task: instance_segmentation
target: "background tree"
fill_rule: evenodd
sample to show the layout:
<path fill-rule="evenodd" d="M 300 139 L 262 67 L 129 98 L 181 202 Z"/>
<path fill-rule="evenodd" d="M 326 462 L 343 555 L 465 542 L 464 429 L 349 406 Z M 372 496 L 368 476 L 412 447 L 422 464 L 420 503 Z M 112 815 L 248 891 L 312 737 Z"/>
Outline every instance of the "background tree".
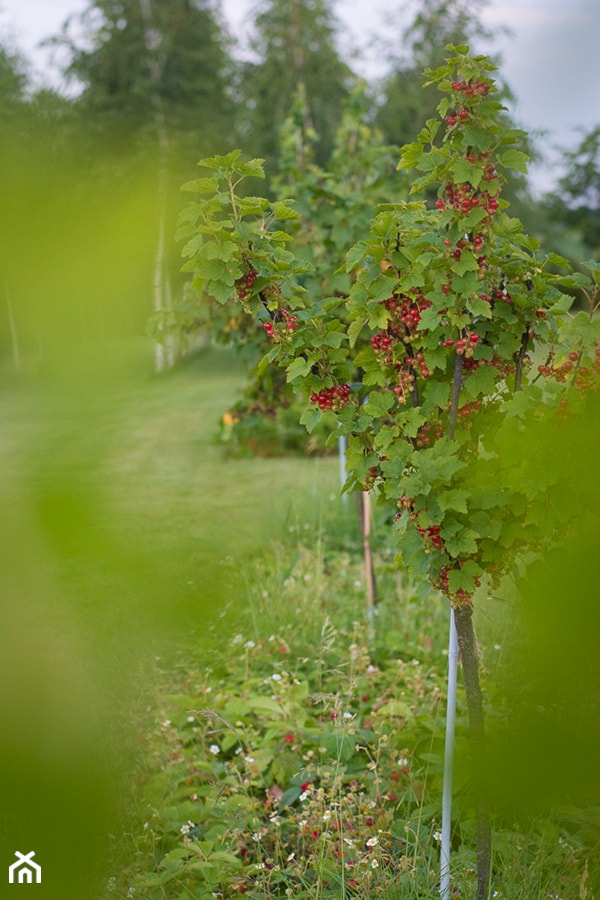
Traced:
<path fill-rule="evenodd" d="M 229 40 L 216 6 L 209 0 L 94 0 L 80 18 L 90 39 L 85 47 L 69 34 L 68 22 L 62 40 L 71 53 L 66 75 L 83 86 L 76 105 L 85 126 L 98 141 L 104 155 L 99 160 L 111 180 L 118 174 L 131 174 L 131 166 L 146 165 L 156 203 L 156 245 L 152 277 L 157 370 L 173 364 L 176 352 L 169 323 L 172 317 L 174 283 L 179 266 L 172 237 L 179 206 L 179 185 L 198 149 L 219 147 L 232 128 L 234 107 L 228 96 L 232 65 Z"/>
<path fill-rule="evenodd" d="M 481 12 L 488 4 L 488 0 L 418 0 L 417 4 L 413 3 L 413 18 L 401 33 L 399 47 L 392 52 L 393 66 L 382 82 L 382 98 L 377 114 L 377 122 L 387 140 L 400 146 L 412 140 L 427 119 L 435 116 L 438 98 L 434 86 L 422 87 L 422 73 L 427 67 L 435 68 L 444 62 L 444 47 L 449 44 L 459 45 L 464 44 L 477 45 L 491 39 L 492 33 L 482 25 Z"/>
<path fill-rule="evenodd" d="M 340 31 L 329 0 L 264 0 L 257 8 L 254 29 L 249 45 L 256 59 L 243 67 L 239 101 L 243 110 L 241 122 L 244 144 L 252 152 L 268 160 L 269 168 L 274 168 L 279 155 L 279 133 L 290 109 L 299 84 L 304 84 L 306 125 L 316 133 L 315 162 L 324 165 L 332 149 L 334 135 L 341 118 L 343 101 L 348 95 L 352 79 L 351 70 L 338 51 L 336 35 Z"/>
<path fill-rule="evenodd" d="M 563 246 L 565 237 L 564 226 L 572 232 L 573 240 L 582 246 L 574 247 L 575 252 L 579 251 L 583 257 L 590 255 L 600 259 L 600 125 L 597 125 L 583 135 L 578 146 L 572 151 L 564 151 L 563 156 L 563 167 L 566 173 L 559 179 L 556 192 L 546 198 L 546 205 L 555 227 L 560 229 Z"/>

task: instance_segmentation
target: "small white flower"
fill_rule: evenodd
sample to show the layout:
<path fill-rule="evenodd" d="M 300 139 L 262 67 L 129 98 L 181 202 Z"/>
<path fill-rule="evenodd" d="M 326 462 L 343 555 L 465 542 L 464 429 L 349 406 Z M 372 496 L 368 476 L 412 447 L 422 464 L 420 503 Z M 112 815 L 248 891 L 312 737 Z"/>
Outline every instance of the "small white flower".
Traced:
<path fill-rule="evenodd" d="M 259 832 L 255 832 L 252 836 L 252 840 L 257 843 L 261 841 L 261 835 Z"/>
<path fill-rule="evenodd" d="M 195 721 L 195 717 L 192 715 L 191 715 L 187 717 L 187 721 L 188 723 L 192 723 Z"/>
<path fill-rule="evenodd" d="M 238 756 L 242 755 L 244 752 L 243 748 L 242 747 L 238 747 L 235 751 L 235 755 Z"/>
<path fill-rule="evenodd" d="M 331 819 L 331 815 L 332 815 L 330 810 L 326 810 L 323 814 L 322 816 L 322 820 L 324 821 L 328 821 Z"/>
<path fill-rule="evenodd" d="M 270 822 L 274 825 L 278 827 L 281 823 L 280 817 L 275 814 L 274 814 L 269 817 Z"/>
<path fill-rule="evenodd" d="M 256 645 L 254 641 L 252 640 L 248 640 L 244 645 L 245 648 L 247 649 L 251 649 L 255 647 Z"/>
<path fill-rule="evenodd" d="M 308 823 L 308 820 L 304 819 L 301 819 L 298 824 L 300 828 L 304 828 Z"/>
<path fill-rule="evenodd" d="M 107 882 L 107 887 L 108 891 L 112 892 L 115 890 L 117 881 L 115 877 L 110 877 Z"/>
<path fill-rule="evenodd" d="M 308 791 L 304 791 L 299 795 L 299 799 L 302 803 L 302 801 L 306 800 L 309 795 L 309 793 Z"/>
<path fill-rule="evenodd" d="M 180 831 L 184 836 L 188 835 L 190 832 L 195 826 L 195 825 L 191 820 L 187 820 L 189 821 L 185 824 L 181 826 Z"/>
<path fill-rule="evenodd" d="M 244 759 L 245 762 L 249 764 L 251 764 L 255 762 L 254 758 L 251 756 L 245 756 Z"/>
<path fill-rule="evenodd" d="M 352 713 L 348 712 L 344 712 L 343 714 L 343 718 L 346 719 L 353 719 L 354 717 Z"/>
<path fill-rule="evenodd" d="M 265 863 L 261 863 L 263 862 L 255 864 L 255 869 L 260 870 L 265 869 L 266 867 Z"/>
<path fill-rule="evenodd" d="M 220 752 L 220 747 L 215 744 L 211 744 L 209 748 L 209 752 L 214 755 L 218 755 Z"/>
<path fill-rule="evenodd" d="M 373 836 L 366 841 L 366 846 L 371 848 L 377 846 L 379 842 L 379 839 L 375 836 Z"/>
<path fill-rule="evenodd" d="M 433 833 L 433 838 L 436 842 L 440 842 L 442 839 L 442 835 L 441 831 L 437 830 Z"/>
<path fill-rule="evenodd" d="M 295 857 L 295 852 L 291 852 L 288 856 L 286 861 L 289 862 L 291 862 Z"/>
<path fill-rule="evenodd" d="M 231 643 L 232 646 L 235 646 L 243 642 L 243 635 L 241 634 L 237 634 L 232 638 Z"/>
<path fill-rule="evenodd" d="M 135 888 L 132 886 L 128 889 L 126 897 L 129 898 L 133 898 L 135 894 Z"/>
<path fill-rule="evenodd" d="M 373 858 L 370 864 L 373 869 L 377 868 L 379 865 L 377 858 Z"/>
<path fill-rule="evenodd" d="M 278 673 L 273 673 L 271 677 L 272 680 L 275 681 L 280 681 L 282 680 L 282 676 Z"/>
<path fill-rule="evenodd" d="M 401 767 L 402 768 L 408 767 L 409 763 L 409 761 L 406 757 L 402 757 L 397 760 L 397 765 Z"/>
<path fill-rule="evenodd" d="M 343 840 L 348 846 L 353 847 L 355 842 L 353 839 L 346 837 L 344 837 Z"/>
<path fill-rule="evenodd" d="M 171 724 L 171 720 L 167 719 L 165 719 L 161 724 L 164 729 L 168 728 Z"/>

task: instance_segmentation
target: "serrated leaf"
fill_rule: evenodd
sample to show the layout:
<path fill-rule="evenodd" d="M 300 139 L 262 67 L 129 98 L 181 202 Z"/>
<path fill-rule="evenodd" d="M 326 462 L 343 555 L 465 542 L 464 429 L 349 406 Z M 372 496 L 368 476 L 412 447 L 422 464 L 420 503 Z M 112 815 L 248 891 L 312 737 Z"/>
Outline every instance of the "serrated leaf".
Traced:
<path fill-rule="evenodd" d="M 303 357 L 297 357 L 286 369 L 286 382 L 292 382 L 300 378 L 306 377 L 309 373 L 311 369 L 311 365 L 309 361 Z"/>
<path fill-rule="evenodd" d="M 367 320 L 366 318 L 360 318 L 358 319 L 354 319 L 350 324 L 348 330 L 348 336 L 350 347 L 354 347 L 354 346 L 359 335 L 363 328 L 365 327 Z"/>
<path fill-rule="evenodd" d="M 300 417 L 300 424 L 304 425 L 308 432 L 311 434 L 321 418 L 320 409 L 313 407 L 307 407 L 302 413 Z"/>
<path fill-rule="evenodd" d="M 276 219 L 281 221 L 296 220 L 300 218 L 300 213 L 282 201 L 276 201 L 273 205 L 273 213 Z"/>
<path fill-rule="evenodd" d="M 191 192 L 202 194 L 212 194 L 218 190 L 219 178 L 215 175 L 214 177 L 198 178 L 187 182 L 182 185 L 181 190 Z"/>
<path fill-rule="evenodd" d="M 529 158 L 524 152 L 514 149 L 510 149 L 498 155 L 498 161 L 503 167 L 518 171 L 527 174 Z"/>
<path fill-rule="evenodd" d="M 461 489 L 451 489 L 440 493 L 438 497 L 438 502 L 440 507 L 443 511 L 452 510 L 459 512 L 466 513 L 468 509 L 467 506 L 467 501 L 470 495 L 468 491 Z"/>
<path fill-rule="evenodd" d="M 394 393 L 389 392 L 370 392 L 368 401 L 363 408 L 365 413 L 375 418 L 385 415 L 395 402 L 395 398 Z"/>

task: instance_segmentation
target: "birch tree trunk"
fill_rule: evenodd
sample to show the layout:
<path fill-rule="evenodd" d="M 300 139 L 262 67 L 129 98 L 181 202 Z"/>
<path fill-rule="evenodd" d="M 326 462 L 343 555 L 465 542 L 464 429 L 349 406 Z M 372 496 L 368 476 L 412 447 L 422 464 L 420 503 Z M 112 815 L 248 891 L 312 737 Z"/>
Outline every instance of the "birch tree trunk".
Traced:
<path fill-rule="evenodd" d="M 172 310 L 172 298 L 166 252 L 167 211 L 168 207 L 169 139 L 162 100 L 158 89 L 164 63 L 164 54 L 160 52 L 162 36 L 154 26 L 154 19 L 150 0 L 140 0 L 140 6 L 144 27 L 144 38 L 150 61 L 151 96 L 158 142 L 159 156 L 157 190 L 158 220 L 158 231 L 153 274 L 153 306 L 158 325 L 158 329 L 163 337 L 155 342 L 154 360 L 156 372 L 161 372 L 174 365 L 174 347 L 172 335 L 165 331 L 165 324 Z"/>

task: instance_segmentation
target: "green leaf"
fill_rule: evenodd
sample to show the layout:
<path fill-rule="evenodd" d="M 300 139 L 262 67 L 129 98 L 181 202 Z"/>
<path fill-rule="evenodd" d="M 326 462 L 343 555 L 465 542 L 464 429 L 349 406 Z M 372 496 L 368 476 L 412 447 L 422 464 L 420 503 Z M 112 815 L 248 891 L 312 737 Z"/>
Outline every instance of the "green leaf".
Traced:
<path fill-rule="evenodd" d="M 527 174 L 529 158 L 524 152 L 514 149 L 510 149 L 498 155 L 498 161 L 503 167 L 508 168 Z"/>
<path fill-rule="evenodd" d="M 440 507 L 443 511 L 452 510 L 464 513 L 467 513 L 467 501 L 470 495 L 469 492 L 463 489 L 451 489 L 446 491 L 441 492 L 438 497 L 438 502 Z"/>
<path fill-rule="evenodd" d="M 490 319 L 492 318 L 492 311 L 491 304 L 477 296 L 474 296 L 467 301 L 467 307 L 472 314 L 476 316 L 481 316 Z"/>
<path fill-rule="evenodd" d="M 493 392 L 496 386 L 496 381 L 498 377 L 498 370 L 493 366 L 481 366 L 470 373 L 465 380 L 464 393 L 468 398 L 473 399 L 481 395 L 486 396 Z"/>
<path fill-rule="evenodd" d="M 300 214 L 294 209 L 282 201 L 276 201 L 273 205 L 273 211 L 275 218 L 281 221 L 292 220 L 296 220 L 300 218 Z"/>
<path fill-rule="evenodd" d="M 454 535 L 447 537 L 444 528 L 442 527 L 441 533 L 444 538 L 447 551 L 453 557 L 457 558 L 463 556 L 477 553 L 477 544 L 476 540 L 479 536 L 476 532 L 468 528 L 463 528 Z"/>
<path fill-rule="evenodd" d="M 210 194 L 214 193 L 218 190 L 219 180 L 218 176 L 213 177 L 199 178 L 187 182 L 182 185 L 181 190 L 191 192 L 203 194 Z"/>
<path fill-rule="evenodd" d="M 317 408 L 312 406 L 306 408 L 302 413 L 300 417 L 300 424 L 304 425 L 309 433 L 313 433 L 312 432 L 320 420 L 321 416 L 320 410 Z"/>
<path fill-rule="evenodd" d="M 388 390 L 387 392 L 370 392 L 368 401 L 363 408 L 365 413 L 375 418 L 386 415 L 387 411 L 395 404 L 395 395 Z"/>
<path fill-rule="evenodd" d="M 311 369 L 311 365 L 309 361 L 303 357 L 296 357 L 286 369 L 286 381 L 290 383 L 300 378 L 306 377 L 309 373 Z"/>
<path fill-rule="evenodd" d="M 368 321 L 366 317 L 362 318 L 354 319 L 350 324 L 348 330 L 348 336 L 350 347 L 354 347 L 357 339 L 360 333 Z"/>
<path fill-rule="evenodd" d="M 229 168 L 238 160 L 241 155 L 241 150 L 237 149 L 232 151 L 227 155 L 221 156 L 206 157 L 198 161 L 197 165 L 215 169 L 225 169 Z"/>

